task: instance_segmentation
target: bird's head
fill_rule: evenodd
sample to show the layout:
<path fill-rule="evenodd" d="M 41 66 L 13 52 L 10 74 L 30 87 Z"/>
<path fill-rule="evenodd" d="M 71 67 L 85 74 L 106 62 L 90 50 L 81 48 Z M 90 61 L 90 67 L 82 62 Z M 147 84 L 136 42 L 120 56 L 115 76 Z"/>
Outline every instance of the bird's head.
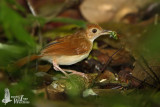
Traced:
<path fill-rule="evenodd" d="M 119 39 L 118 38 L 115 32 L 108 30 L 103 30 L 99 25 L 93 24 L 89 24 L 87 25 L 86 34 L 87 38 L 91 41 L 93 41 L 98 37 L 102 35 L 111 35 L 109 36 L 115 39 Z"/>

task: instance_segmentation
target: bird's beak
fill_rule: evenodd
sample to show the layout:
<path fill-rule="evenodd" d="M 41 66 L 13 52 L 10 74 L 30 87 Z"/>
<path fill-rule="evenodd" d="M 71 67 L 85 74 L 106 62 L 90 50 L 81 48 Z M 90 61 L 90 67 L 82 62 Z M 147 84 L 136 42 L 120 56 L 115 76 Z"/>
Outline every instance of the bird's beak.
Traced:
<path fill-rule="evenodd" d="M 101 35 L 111 35 L 109 34 L 113 31 L 107 30 L 103 30 L 101 33 Z"/>
<path fill-rule="evenodd" d="M 101 35 L 108 35 L 112 38 L 114 39 L 118 39 L 116 32 L 109 30 L 103 30 L 101 33 Z"/>

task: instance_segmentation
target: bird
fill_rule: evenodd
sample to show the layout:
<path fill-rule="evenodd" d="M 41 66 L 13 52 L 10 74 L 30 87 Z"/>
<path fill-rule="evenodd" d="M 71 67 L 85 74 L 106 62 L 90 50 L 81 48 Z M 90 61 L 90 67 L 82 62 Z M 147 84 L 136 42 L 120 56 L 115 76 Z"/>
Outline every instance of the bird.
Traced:
<path fill-rule="evenodd" d="M 117 40 L 117 36 L 116 33 L 110 30 L 103 30 L 99 25 L 95 24 L 87 24 L 86 27 L 86 29 L 80 30 L 73 34 L 57 39 L 52 42 L 48 44 L 41 50 L 40 55 L 33 55 L 29 57 L 23 58 L 17 62 L 18 67 L 19 66 L 23 66 L 26 62 L 26 59 L 30 60 L 28 61 L 34 60 L 39 58 L 43 60 L 45 60 L 53 64 L 53 68 L 57 71 L 61 71 L 63 74 L 67 76 L 68 75 L 65 71 L 71 72 L 72 74 L 76 74 L 86 77 L 85 74 L 77 71 L 71 70 L 67 70 L 60 68 L 59 64 L 60 65 L 71 65 L 81 61 L 89 56 L 90 53 L 92 49 L 93 43 L 95 39 L 102 35 L 111 35 L 109 36 Z"/>

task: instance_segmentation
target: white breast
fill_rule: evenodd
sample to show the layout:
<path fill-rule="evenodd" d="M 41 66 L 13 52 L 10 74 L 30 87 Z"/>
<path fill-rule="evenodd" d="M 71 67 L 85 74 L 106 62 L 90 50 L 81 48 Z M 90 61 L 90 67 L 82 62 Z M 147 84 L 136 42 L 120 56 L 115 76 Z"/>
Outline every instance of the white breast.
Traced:
<path fill-rule="evenodd" d="M 61 56 L 57 57 L 45 56 L 40 59 L 45 60 L 46 60 L 50 62 L 51 64 L 53 60 L 56 60 L 57 64 L 60 65 L 71 65 L 76 63 L 79 62 L 87 57 L 88 57 L 89 53 L 85 53 L 87 54 L 81 55 L 67 56 Z"/>

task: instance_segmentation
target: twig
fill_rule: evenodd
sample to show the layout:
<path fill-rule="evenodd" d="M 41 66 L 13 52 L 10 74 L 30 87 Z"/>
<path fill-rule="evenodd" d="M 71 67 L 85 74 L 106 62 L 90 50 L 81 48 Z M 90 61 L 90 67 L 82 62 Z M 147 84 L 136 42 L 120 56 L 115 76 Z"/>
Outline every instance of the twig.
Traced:
<path fill-rule="evenodd" d="M 146 82 L 145 83 L 145 79 L 144 81 L 140 80 L 137 78 L 131 75 L 129 76 L 142 84 L 145 84 L 153 88 L 156 88 L 156 86 L 150 84 Z"/>
<path fill-rule="evenodd" d="M 35 28 L 32 29 L 32 35 L 35 35 L 36 29 L 37 28 L 38 35 L 37 33 L 38 37 L 40 47 L 44 46 L 43 45 L 43 40 L 41 32 L 41 26 L 39 22 L 38 21 L 37 19 L 35 22 Z M 37 17 L 37 14 L 30 0 L 27 0 L 27 4 L 30 10 L 34 17 Z M 38 61 L 36 61 L 36 71 L 38 71 Z M 38 54 L 38 51 L 37 52 Z"/>
<path fill-rule="evenodd" d="M 160 79 L 159 78 L 156 74 L 148 64 L 145 58 L 141 55 L 141 57 L 143 61 L 146 66 L 155 77 L 156 78 L 158 83 L 160 83 Z"/>
<path fill-rule="evenodd" d="M 35 24 L 36 26 L 33 30 L 34 33 L 33 34 L 34 36 L 36 28 L 38 29 L 37 32 L 38 32 L 39 44 L 42 48 L 43 43 L 43 39 L 41 33 L 41 29 L 40 31 L 41 26 L 39 22 L 38 21 L 37 19 L 35 22 Z M 37 14 L 30 0 L 27 0 L 27 3 L 30 10 L 33 15 L 33 16 L 37 17 Z"/>
<path fill-rule="evenodd" d="M 47 86 L 45 84 L 45 90 L 47 99 L 49 100 L 50 98 L 50 96 L 47 89 Z"/>
<path fill-rule="evenodd" d="M 100 71 L 103 72 L 104 71 L 107 66 L 108 66 L 112 59 L 112 57 L 118 53 L 122 48 L 121 46 L 121 48 L 116 51 L 116 52 L 112 54 L 112 56 L 110 56 L 107 62 L 104 66 L 102 70 Z"/>
<path fill-rule="evenodd" d="M 38 16 L 37 15 L 34 8 L 31 3 L 30 0 L 27 0 L 27 3 L 29 8 L 31 12 L 34 16 Z"/>
<path fill-rule="evenodd" d="M 89 86 L 92 87 L 95 83 L 95 82 L 102 72 L 104 71 L 111 61 L 113 56 L 117 54 L 122 48 L 121 46 L 121 48 L 117 50 L 117 51 L 112 54 L 112 56 L 110 56 L 110 57 L 106 63 L 103 68 L 100 72 L 99 74 L 98 72 L 98 74 L 94 80 L 93 81 L 91 85 Z"/>
<path fill-rule="evenodd" d="M 140 66 L 146 74 L 148 74 L 151 78 L 152 79 L 155 81 L 157 80 L 149 73 L 147 71 L 139 61 L 136 62 L 138 62 Z"/>

